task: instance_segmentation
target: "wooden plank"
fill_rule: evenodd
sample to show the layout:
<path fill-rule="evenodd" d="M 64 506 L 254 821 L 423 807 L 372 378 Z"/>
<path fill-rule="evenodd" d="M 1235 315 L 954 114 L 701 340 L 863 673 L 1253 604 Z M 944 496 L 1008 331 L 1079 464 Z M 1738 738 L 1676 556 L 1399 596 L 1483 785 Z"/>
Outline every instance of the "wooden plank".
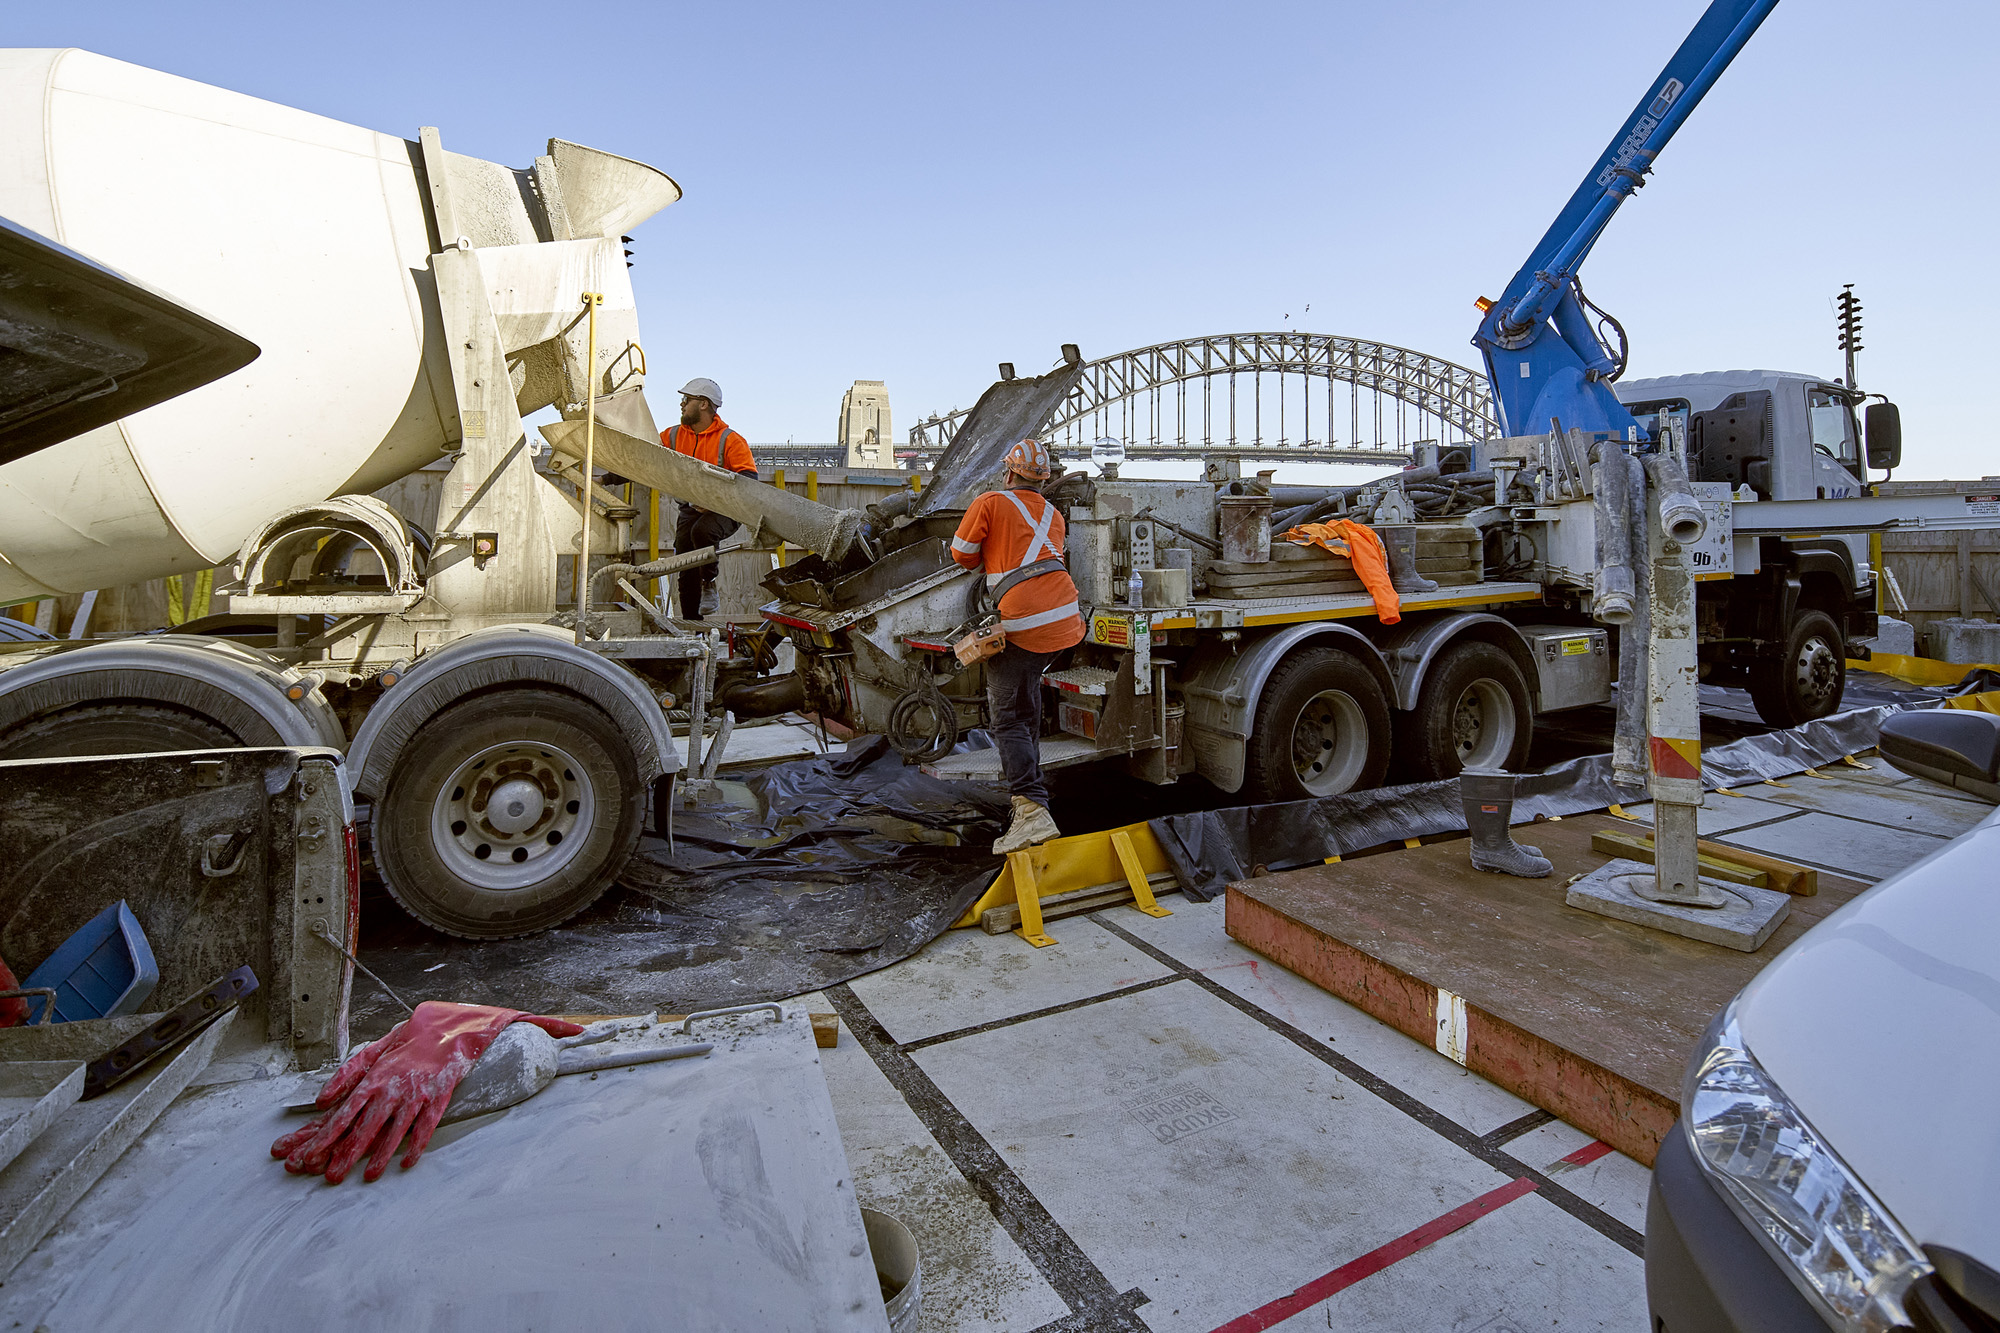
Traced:
<path fill-rule="evenodd" d="M 1654 864 L 1654 839 L 1606 831 L 1593 836 L 1592 849 L 1614 857 L 1621 857 L 1649 864 Z M 1700 852 L 1698 859 L 1701 874 L 1705 877 L 1757 887 L 1770 887 L 1768 873 Z"/>
<path fill-rule="evenodd" d="M 1343 565 L 1338 567 L 1330 566 L 1315 567 L 1287 566 L 1253 574 L 1233 574 L 1210 570 L 1206 578 L 1211 587 L 1248 588 L 1279 586 L 1288 584 L 1327 583 L 1351 584 L 1357 591 L 1361 586 L 1360 580 Z"/>
<path fill-rule="evenodd" d="M 1224 922 L 1231 937 L 1429 1046 L 1439 1045 L 1438 1008 L 1457 996 L 1466 1011 L 1462 1064 L 1649 1166 L 1676 1114 L 1685 1061 L 1714 1013 L 1784 947 L 1866 886 L 1829 874 L 1818 897 L 1801 899 L 1765 947 L 1750 955 L 1572 909 L 1564 903 L 1563 883 L 1609 859 L 1589 847 L 1595 833 L 1627 830 L 1607 816 L 1583 816 L 1522 830 L 1556 866 L 1549 879 L 1526 880 L 1472 870 L 1463 838 L 1236 883 L 1228 891 Z"/>
<path fill-rule="evenodd" d="M 1773 889 L 1800 897 L 1813 896 L 1818 893 L 1818 873 L 1816 869 L 1796 865 L 1759 853 L 1706 840 L 1697 840 L 1698 858 L 1705 871 L 1716 865 L 1732 870 L 1727 876 L 1716 870 L 1716 877 Z M 1604 831 L 1593 836 L 1592 848 L 1613 857 L 1623 857 L 1653 864 L 1654 836 Z"/>

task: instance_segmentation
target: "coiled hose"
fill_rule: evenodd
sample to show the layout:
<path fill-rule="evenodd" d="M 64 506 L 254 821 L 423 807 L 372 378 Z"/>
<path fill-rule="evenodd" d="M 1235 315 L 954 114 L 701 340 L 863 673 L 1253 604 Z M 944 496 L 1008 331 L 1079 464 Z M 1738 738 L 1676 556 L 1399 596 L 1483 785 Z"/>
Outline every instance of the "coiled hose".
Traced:
<path fill-rule="evenodd" d="M 896 700 L 885 719 L 885 734 L 894 748 L 910 762 L 929 762 L 949 754 L 959 738 L 960 731 L 955 707 L 939 688 L 928 671 L 919 671 L 916 684 Z M 932 714 L 928 732 L 916 731 L 918 715 L 927 710 Z"/>

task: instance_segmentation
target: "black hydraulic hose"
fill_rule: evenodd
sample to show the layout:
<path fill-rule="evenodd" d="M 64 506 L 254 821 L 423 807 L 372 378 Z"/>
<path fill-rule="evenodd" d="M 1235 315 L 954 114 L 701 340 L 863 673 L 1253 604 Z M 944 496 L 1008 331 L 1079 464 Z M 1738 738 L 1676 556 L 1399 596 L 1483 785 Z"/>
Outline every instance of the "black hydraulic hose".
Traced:
<path fill-rule="evenodd" d="M 884 731 L 892 746 L 908 760 L 916 762 L 929 762 L 949 754 L 960 734 L 955 708 L 926 672 L 921 672 L 917 684 L 895 701 L 886 717 Z M 932 728 L 928 735 L 919 735 L 912 728 L 917 715 L 927 708 L 932 714 Z"/>

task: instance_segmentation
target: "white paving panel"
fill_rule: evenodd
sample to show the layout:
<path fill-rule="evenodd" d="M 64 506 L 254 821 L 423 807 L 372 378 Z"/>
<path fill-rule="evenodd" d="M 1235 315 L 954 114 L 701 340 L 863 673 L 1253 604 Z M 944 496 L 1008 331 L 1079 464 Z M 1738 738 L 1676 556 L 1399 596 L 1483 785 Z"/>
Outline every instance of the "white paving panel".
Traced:
<path fill-rule="evenodd" d="M 1005 1333 L 1034 1329 L 1068 1312 L 1065 1304 L 1052 1290 L 866 1052 L 844 1026 L 837 1046 L 819 1052 L 860 1203 L 893 1215 L 910 1228 L 918 1243 L 922 1264 L 923 1328 L 931 1333 Z M 834 1007 L 817 993 L 794 1002 L 811 1012 L 830 1013 Z"/>
<path fill-rule="evenodd" d="M 1776 824 L 1721 835 L 1718 840 L 1789 860 L 1813 865 L 1853 878 L 1878 880 L 1907 866 L 1944 846 L 1947 840 L 1817 812 L 1809 812 Z"/>
<path fill-rule="evenodd" d="M 1816 779 L 1806 775 L 1789 780 L 1785 790 L 1769 789 L 1769 801 L 1842 816 L 1846 818 L 1951 839 L 1977 825 L 1993 807 L 1960 800 L 1931 791 L 1900 787 L 1875 786 Z"/>
<path fill-rule="evenodd" d="M 1156 1333 L 1202 1333 L 1326 1271 L 1329 1255 L 1352 1257 L 1505 1183 L 1506 1178 L 1343 1078 L 1281 1036 L 1186 981 L 923 1049 L 915 1058 L 1120 1291 L 1140 1286 L 1152 1300 L 1139 1313 Z"/>
<path fill-rule="evenodd" d="M 1223 902 L 1195 903 L 1175 895 L 1162 901 L 1175 912 L 1170 918 L 1153 918 L 1132 909 L 1118 909 L 1102 914 L 1110 921 L 1311 1036 L 1478 1135 L 1486 1133 L 1535 1109 L 1528 1103 L 1227 937 L 1223 925 Z"/>
<path fill-rule="evenodd" d="M 1063 1004 L 1169 974 L 1171 970 L 1087 921 L 1074 918 L 1049 924 L 1059 943 L 1038 950 L 1013 933 L 990 937 L 977 928 L 949 931 L 908 961 L 852 982 L 852 988 L 897 1042 L 908 1042 Z"/>
<path fill-rule="evenodd" d="M 1642 1333 L 1649 1325 L 1642 1260 L 1531 1193 L 1279 1325 L 1287 1333 L 1309 1333 L 1313 1329 L 1393 1330 L 1397 1333 L 1527 1333 L 1531 1330 L 1605 1330 L 1609 1333 Z M 1357 1255 L 1330 1261 L 1328 1270 Z"/>

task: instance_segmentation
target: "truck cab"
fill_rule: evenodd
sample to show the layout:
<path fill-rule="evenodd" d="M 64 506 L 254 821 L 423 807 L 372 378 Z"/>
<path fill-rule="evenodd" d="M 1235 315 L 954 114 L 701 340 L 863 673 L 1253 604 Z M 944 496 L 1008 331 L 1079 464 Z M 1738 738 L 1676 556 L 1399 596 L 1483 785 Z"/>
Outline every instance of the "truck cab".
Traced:
<path fill-rule="evenodd" d="M 1832 689 L 1839 664 L 1850 654 L 1845 641 L 1875 633 L 1875 575 L 1866 534 L 1743 538 L 1736 553 L 1735 578 L 1700 585 L 1703 680 L 1749 686 L 1767 720 L 1786 725 L 1817 715 L 1810 696 Z M 1683 419 L 1691 481 L 1728 483 L 1743 502 L 1848 499 L 1866 494 L 1862 440 L 1855 410 L 1864 395 L 1836 381 L 1783 371 L 1735 370 L 1621 381 L 1613 387 L 1618 400 L 1656 437 L 1663 417 Z M 1827 621 L 1838 631 L 1838 642 L 1828 642 Z"/>

